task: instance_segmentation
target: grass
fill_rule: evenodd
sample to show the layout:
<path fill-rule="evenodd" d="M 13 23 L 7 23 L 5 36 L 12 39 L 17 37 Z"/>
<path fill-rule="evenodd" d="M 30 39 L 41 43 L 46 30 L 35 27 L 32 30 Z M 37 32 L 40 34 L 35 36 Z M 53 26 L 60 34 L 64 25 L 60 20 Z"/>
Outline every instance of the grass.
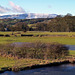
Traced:
<path fill-rule="evenodd" d="M 0 44 L 3 44 L 17 42 L 34 42 L 38 40 L 39 40 L 46 43 L 55 42 L 61 43 L 62 44 L 75 45 L 75 37 L 72 37 L 70 36 L 75 35 L 75 32 L 41 32 L 37 31 L 39 32 L 29 32 L 23 33 L 25 32 L 20 32 L 21 34 L 26 34 L 41 35 L 47 34 L 50 35 L 69 35 L 65 37 L 64 36 L 62 37 L 63 36 L 57 37 L 21 37 L 20 34 L 18 34 L 19 32 L 14 32 L 14 34 L 18 35 L 16 36 L 18 37 L 10 36 L 12 37 L 0 37 Z M 43 60 L 39 59 L 41 60 L 37 59 L 17 59 L 2 57 L 0 55 L 0 69 L 3 67 L 11 67 L 15 66 L 24 67 L 36 64 L 46 64 L 47 62 L 51 62 L 53 61 L 47 60 Z M 3 35 L 7 34 L 11 35 L 12 33 L 13 32 L 0 32 L 0 34 L 5 34 Z M 75 55 L 75 51 L 71 50 L 70 51 L 70 55 Z"/>
<path fill-rule="evenodd" d="M 75 55 L 75 50 L 70 50 L 69 53 L 71 55 Z"/>
<path fill-rule="evenodd" d="M 0 56 L 0 70 L 3 70 L 1 68 L 6 67 L 12 68 L 13 67 L 20 67 L 18 68 L 30 66 L 37 64 L 35 65 L 40 64 L 38 65 L 42 64 L 45 64 L 49 62 L 51 62 L 48 60 L 36 59 L 18 59 L 10 58 L 2 57 Z M 48 62 L 47 62 L 47 61 L 48 61 Z"/>
<path fill-rule="evenodd" d="M 12 64 L 16 64 L 15 63 L 14 59 L 10 59 L 5 57 L 1 57 L 0 55 L 0 69 L 3 67 L 8 67 L 9 66 L 10 67 L 14 65 Z"/>
<path fill-rule="evenodd" d="M 46 32 L 40 31 L 28 31 L 24 33 L 25 32 L 19 31 L 13 32 L 15 34 L 19 33 L 19 32 L 23 34 L 27 34 L 40 35 L 46 34 L 51 35 L 66 35 L 70 36 L 75 35 L 75 32 L 52 32 L 44 31 Z M 0 30 L 0 34 L 12 34 L 12 31 L 8 32 L 1 32 Z"/>
<path fill-rule="evenodd" d="M 38 31 L 29 31 L 25 33 L 22 34 L 27 34 L 40 35 L 46 34 L 51 35 L 66 35 L 70 36 L 75 35 L 75 32 L 50 32 L 44 31 L 46 32 Z"/>
<path fill-rule="evenodd" d="M 75 37 L 70 37 L 73 35 L 75 35 L 75 32 L 44 32 L 34 31 L 30 31 L 29 33 L 29 31 L 25 33 L 21 31 L 18 31 L 14 32 L 14 34 L 18 36 L 16 37 L 13 35 L 11 35 L 12 33 L 13 32 L 0 32 L 0 34 L 5 34 L 3 35 L 8 34 L 11 36 L 10 37 L 0 37 L 0 44 L 10 43 L 17 42 L 34 42 L 38 40 L 39 42 L 39 40 L 46 43 L 55 42 L 57 42 L 63 44 L 71 45 L 75 45 Z M 26 35 L 31 34 L 35 35 L 33 36 L 38 35 L 47 35 L 45 34 L 52 35 L 69 35 L 67 36 L 63 36 L 55 37 L 57 36 L 52 37 L 54 36 L 48 37 L 23 37 L 19 36 L 22 34 L 28 34 Z"/>
<path fill-rule="evenodd" d="M 45 64 L 49 62 L 53 62 L 49 60 L 36 59 L 15 59 L 12 57 L 6 58 L 8 57 L 1 57 L 0 55 L 0 69 L 3 67 L 11 67 L 15 66 L 24 67 L 36 64 Z M 70 52 L 70 55 L 75 55 L 75 51 L 73 50 L 68 51 Z"/>
<path fill-rule="evenodd" d="M 71 45 L 75 45 L 75 37 L 0 37 L 0 44 L 8 43 L 19 42 L 34 42 L 38 40 L 39 41 L 46 42 L 44 43 L 57 42 L 63 44 Z"/>
<path fill-rule="evenodd" d="M 62 59 L 58 60 L 60 59 L 54 60 L 49 60 L 35 59 L 23 59 L 25 58 L 20 59 L 16 59 L 12 57 L 7 57 L 9 58 L 0 56 L 0 71 L 3 71 L 2 67 L 3 69 L 3 67 L 7 67 L 11 68 L 16 67 L 20 68 L 34 65 L 36 65 L 40 64 L 38 65 L 45 64 L 56 62 L 64 61 L 66 59 Z M 73 50 L 68 51 L 70 52 L 70 55 L 75 55 L 75 51 Z"/>

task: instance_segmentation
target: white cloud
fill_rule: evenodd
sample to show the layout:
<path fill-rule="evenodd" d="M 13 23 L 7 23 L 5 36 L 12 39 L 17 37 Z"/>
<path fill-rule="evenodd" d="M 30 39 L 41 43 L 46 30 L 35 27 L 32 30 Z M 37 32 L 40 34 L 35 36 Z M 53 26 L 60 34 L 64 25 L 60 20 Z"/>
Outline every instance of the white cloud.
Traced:
<path fill-rule="evenodd" d="M 8 8 L 6 8 L 0 5 L 0 13 L 6 13 L 7 12 L 12 10 Z"/>
<path fill-rule="evenodd" d="M 6 13 L 12 12 L 13 14 L 14 12 L 17 13 L 25 13 L 25 10 L 21 7 L 17 5 L 15 5 L 11 0 L 9 3 L 11 7 L 12 8 L 7 8 L 0 5 L 0 13 L 3 13 L 1 14 Z"/>
<path fill-rule="evenodd" d="M 14 12 L 25 13 L 25 10 L 21 7 L 17 5 L 15 5 L 11 0 L 9 3 L 12 8 L 13 13 Z"/>

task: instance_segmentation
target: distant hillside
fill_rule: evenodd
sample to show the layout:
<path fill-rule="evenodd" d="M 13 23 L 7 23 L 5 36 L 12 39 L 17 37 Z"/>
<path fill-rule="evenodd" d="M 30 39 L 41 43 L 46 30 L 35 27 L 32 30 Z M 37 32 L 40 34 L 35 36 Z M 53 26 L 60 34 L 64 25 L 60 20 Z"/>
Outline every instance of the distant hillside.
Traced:
<path fill-rule="evenodd" d="M 37 14 L 33 13 L 29 13 L 27 14 L 23 14 L 11 15 L 6 15 L 0 16 L 0 19 L 10 18 L 13 19 L 29 19 L 42 18 L 54 18 L 58 15 L 54 14 Z"/>
<path fill-rule="evenodd" d="M 15 24 L 19 22 L 24 22 L 28 24 L 32 24 L 45 21 L 48 22 L 46 21 L 53 19 L 51 18 L 40 18 L 36 19 L 38 18 L 34 19 L 12 19 L 9 18 L 5 19 L 0 19 L 0 24 L 10 25 L 10 26 Z"/>

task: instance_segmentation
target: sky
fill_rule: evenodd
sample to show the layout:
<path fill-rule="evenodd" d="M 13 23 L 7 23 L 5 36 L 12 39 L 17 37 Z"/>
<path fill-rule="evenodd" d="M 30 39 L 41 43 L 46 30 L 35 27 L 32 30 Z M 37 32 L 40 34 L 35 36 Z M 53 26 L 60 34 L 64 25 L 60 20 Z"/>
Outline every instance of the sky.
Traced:
<path fill-rule="evenodd" d="M 75 15 L 75 0 L 0 0 L 0 15 L 11 14 L 17 14 L 32 13 L 36 13 L 51 14 L 65 15 L 68 13 L 69 13 L 73 15 Z"/>

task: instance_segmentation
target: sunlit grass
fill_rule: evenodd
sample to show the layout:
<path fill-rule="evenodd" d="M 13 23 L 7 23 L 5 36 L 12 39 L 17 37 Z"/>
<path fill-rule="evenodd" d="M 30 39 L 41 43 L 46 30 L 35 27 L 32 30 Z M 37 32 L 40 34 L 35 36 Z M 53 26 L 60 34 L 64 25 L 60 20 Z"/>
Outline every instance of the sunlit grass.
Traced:
<path fill-rule="evenodd" d="M 5 36 L 1 37 L 0 35 L 0 43 L 5 44 L 3 43 L 7 43 L 20 42 L 34 42 L 38 40 L 39 40 L 46 43 L 55 42 L 61 43 L 62 44 L 75 45 L 75 37 L 70 37 L 73 35 L 75 35 L 75 32 L 46 32 L 32 31 L 23 32 L 21 31 L 15 31 L 17 32 L 13 32 L 14 35 L 13 34 L 12 36 L 12 32 L 0 32 L 0 34 L 4 34 L 2 35 L 8 34 L 11 36 L 9 37 L 3 37 Z M 26 36 L 22 37 L 21 38 L 21 34 L 28 34 L 26 35 L 31 34 L 35 36 L 36 35 L 48 35 L 46 34 L 51 35 L 69 35 L 67 36 L 60 36 L 58 37 L 59 36 L 55 37 L 57 36 L 52 37 L 54 36 L 48 37 L 38 37 L 40 36 L 36 37 L 24 37 Z M 17 37 L 13 36 L 15 35 L 17 35 Z"/>
<path fill-rule="evenodd" d="M 20 42 L 34 42 L 38 40 L 39 42 L 39 40 L 46 43 L 55 42 L 57 42 L 62 44 L 75 45 L 75 37 L 0 37 L 0 43 L 2 44 L 7 43 Z"/>
<path fill-rule="evenodd" d="M 71 55 L 75 55 L 75 50 L 70 50 L 69 53 Z"/>
<path fill-rule="evenodd" d="M 15 59 L 11 58 L 3 57 L 0 56 L 0 71 L 1 69 L 1 68 L 6 67 L 12 68 L 12 67 L 16 66 L 20 68 L 23 67 L 31 66 L 37 64 L 35 65 L 40 64 L 38 65 L 42 64 L 45 64 L 49 62 L 50 64 L 50 61 L 48 60 L 36 59 Z"/>
<path fill-rule="evenodd" d="M 54 60 L 48 60 L 36 59 L 16 59 L 11 57 L 7 58 L 8 57 L 1 57 L 0 55 L 0 71 L 1 69 L 1 68 L 6 67 L 12 67 L 16 66 L 20 68 L 21 67 L 31 66 L 37 64 L 44 64 L 52 62 Z M 70 55 L 75 55 L 75 51 L 73 50 L 68 51 L 70 52 Z"/>
<path fill-rule="evenodd" d="M 14 33 L 13 31 L 14 35 L 15 33 L 19 33 L 20 32 L 22 34 L 27 34 L 40 35 L 44 34 L 55 35 L 66 35 L 70 36 L 75 35 L 75 32 L 52 32 L 44 31 L 46 32 L 38 31 L 29 31 L 25 32 L 21 31 L 15 31 Z M 0 34 L 12 34 L 12 33 L 12 31 L 8 32 L 0 32 Z"/>
<path fill-rule="evenodd" d="M 34 42 L 38 40 L 39 41 L 40 40 L 42 42 L 48 43 L 53 42 L 57 42 L 63 44 L 71 45 L 75 45 L 75 37 L 70 37 L 73 35 L 75 35 L 75 32 L 38 32 L 40 31 L 36 32 L 37 31 L 33 32 L 29 32 L 29 31 L 25 33 L 23 32 L 13 32 L 15 34 L 18 36 L 16 37 L 12 35 L 11 34 L 12 34 L 12 32 L 5 32 L 0 32 L 0 34 L 5 34 L 3 35 L 7 34 L 11 35 L 12 36 L 8 37 L 0 37 L 0 44 L 3 44 L 17 42 Z M 11 67 L 15 66 L 24 67 L 29 66 L 35 64 L 44 64 L 48 61 L 47 60 L 43 60 L 39 59 L 41 60 L 33 59 L 17 59 L 2 57 L 0 55 L 0 68 L 5 67 Z M 57 37 L 52 37 L 54 36 L 50 37 L 21 37 L 20 34 L 17 33 L 26 34 L 41 35 L 46 35 L 44 34 L 53 35 L 69 35 L 65 37 L 64 36 L 62 37 L 63 36 Z M 75 55 L 75 51 L 71 50 L 69 51 L 70 53 L 70 55 Z M 52 62 L 51 60 L 50 62 Z"/>

